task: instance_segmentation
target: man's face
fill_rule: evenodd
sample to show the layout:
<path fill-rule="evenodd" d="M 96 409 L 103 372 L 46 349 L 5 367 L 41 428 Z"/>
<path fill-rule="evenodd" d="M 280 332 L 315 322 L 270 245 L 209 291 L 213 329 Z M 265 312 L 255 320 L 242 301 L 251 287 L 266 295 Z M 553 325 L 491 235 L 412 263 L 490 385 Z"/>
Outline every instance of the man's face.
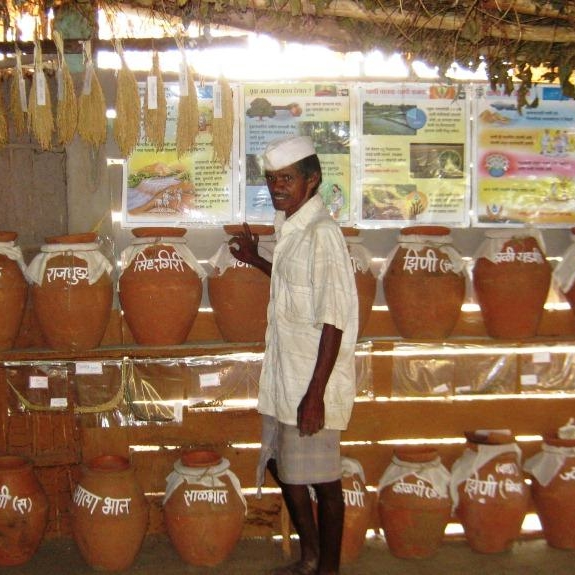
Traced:
<path fill-rule="evenodd" d="M 297 211 L 312 195 L 318 176 L 314 174 L 308 178 L 303 175 L 292 165 L 276 171 L 266 171 L 265 177 L 272 201 L 275 210 L 284 211 L 288 218 Z"/>

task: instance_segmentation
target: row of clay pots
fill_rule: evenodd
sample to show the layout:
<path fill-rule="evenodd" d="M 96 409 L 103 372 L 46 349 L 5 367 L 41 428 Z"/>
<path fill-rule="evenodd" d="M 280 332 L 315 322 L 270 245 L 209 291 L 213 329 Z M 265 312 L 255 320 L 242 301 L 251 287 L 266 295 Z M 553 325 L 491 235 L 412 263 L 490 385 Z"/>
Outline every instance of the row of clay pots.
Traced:
<path fill-rule="evenodd" d="M 27 296 L 26 276 L 31 283 L 33 308 L 41 331 L 49 347 L 60 350 L 78 351 L 98 347 L 103 337 L 110 318 L 113 297 L 112 266 L 99 250 L 95 234 L 79 234 L 49 238 L 28 267 L 24 265 L 21 252 L 14 243 L 17 234 L 5 233 L 0 238 L 0 309 L 8 309 L 7 318 L 0 330 L 0 349 L 8 349 L 13 346 L 22 318 Z M 177 345 L 185 342 L 198 313 L 203 291 L 202 281 L 207 274 L 186 244 L 184 228 L 138 228 L 133 230 L 135 241 L 121 253 L 122 268 L 118 283 L 119 297 L 123 315 L 137 344 L 148 345 Z M 240 342 L 263 341 L 267 322 L 267 306 L 269 299 L 269 277 L 232 257 L 226 240 L 210 262 L 215 272 L 208 278 L 208 291 L 217 325 L 226 341 Z M 360 295 L 360 330 L 365 326 L 375 297 L 376 281 L 369 267 L 372 258 L 361 244 L 356 231 L 350 231 L 350 254 Z M 267 250 L 270 260 L 273 255 L 272 227 L 261 226 L 254 232 L 263 234 L 259 249 Z M 238 232 L 237 227 L 225 227 L 230 235 Z"/>
<path fill-rule="evenodd" d="M 521 465 L 521 452 L 509 430 L 467 432 L 467 447 L 449 471 L 442 464 L 435 448 L 414 446 L 397 448 L 378 485 L 377 512 L 390 552 L 400 558 L 422 558 L 434 555 L 442 543 L 449 520 L 460 520 L 471 549 L 481 553 L 496 553 L 510 549 L 518 537 L 532 495 L 548 544 L 559 549 L 575 549 L 575 439 L 560 438 L 557 433 L 545 438 L 542 450 Z M 212 451 L 193 450 L 183 454 L 167 478 L 163 509 L 168 534 L 179 556 L 189 565 L 214 566 L 226 560 L 240 539 L 247 507 L 237 476 L 229 469 L 229 461 Z M 88 564 L 99 570 L 122 570 L 130 567 L 141 547 L 148 525 L 148 503 L 136 480 L 133 468 L 124 457 L 105 455 L 93 459 L 85 467 L 73 495 L 71 511 L 73 534 L 80 552 Z M 17 456 L 0 456 L 0 567 L 26 563 L 36 551 L 42 539 L 48 516 L 47 500 L 28 460 Z M 342 457 L 342 483 L 345 508 L 341 563 L 354 562 L 361 552 L 372 515 L 371 498 L 366 488 L 363 470 L 359 461 Z M 531 491 L 525 481 L 527 475 L 532 479 Z"/>
<path fill-rule="evenodd" d="M 185 453 L 174 465 L 174 469 L 168 477 L 163 509 L 168 534 L 177 552 L 186 563 L 199 566 L 213 566 L 225 560 L 235 547 L 243 528 L 246 506 L 237 477 L 229 468 L 229 462 L 214 452 L 197 450 Z M 93 459 L 84 466 L 72 497 L 71 512 L 73 537 L 85 562 L 96 570 L 117 571 L 128 569 L 134 561 L 140 549 L 148 528 L 149 504 L 135 477 L 134 469 L 125 457 L 104 455 Z M 0 566 L 24 565 L 34 555 L 42 540 L 48 517 L 48 501 L 29 460 L 18 456 L 0 456 Z"/>
<path fill-rule="evenodd" d="M 6 309 L 6 320 L 0 328 L 0 350 L 13 346 L 25 306 L 27 287 L 23 272 L 32 284 L 33 307 L 41 331 L 50 348 L 74 351 L 97 347 L 102 339 L 110 317 L 113 294 L 110 262 L 99 252 L 94 233 L 50 238 L 26 269 L 12 234 L 0 236 L 0 309 Z M 126 323 L 138 345 L 177 345 L 185 342 L 197 315 L 202 296 L 202 280 L 207 274 L 187 246 L 184 228 L 138 228 L 132 231 L 136 239 L 121 254 L 122 268 L 118 284 L 120 302 Z M 391 318 L 403 338 L 444 339 L 451 334 L 459 318 L 466 291 L 466 274 L 463 259 L 453 244 L 449 228 L 437 226 L 417 226 L 401 229 L 398 243 L 381 272 L 384 293 Z M 497 230 L 488 233 L 474 259 L 472 283 L 488 335 L 494 338 L 522 339 L 536 336 L 551 283 L 552 269 L 534 232 L 523 230 Z M 265 335 L 267 304 L 269 300 L 269 279 L 258 270 L 233 258 L 226 240 L 209 262 L 214 271 L 206 280 L 216 323 L 225 341 L 238 342 L 262 341 Z M 359 300 L 359 337 L 367 323 L 375 297 L 377 281 L 370 269 L 371 257 L 358 236 L 358 230 L 344 229 L 355 274 Z M 568 301 L 575 303 L 575 250 L 573 246 L 555 271 L 557 282 Z M 261 235 L 260 250 L 273 257 L 273 227 L 259 226 L 253 230 Z M 226 232 L 231 236 L 238 231 L 238 226 L 225 226 Z"/>

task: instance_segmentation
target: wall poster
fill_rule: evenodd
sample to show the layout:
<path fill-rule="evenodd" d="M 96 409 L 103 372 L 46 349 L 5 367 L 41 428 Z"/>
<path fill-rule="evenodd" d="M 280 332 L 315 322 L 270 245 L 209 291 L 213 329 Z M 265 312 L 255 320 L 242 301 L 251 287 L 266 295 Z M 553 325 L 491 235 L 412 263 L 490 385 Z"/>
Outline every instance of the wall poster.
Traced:
<path fill-rule="evenodd" d="M 475 153 L 476 177 L 474 212 L 474 221 L 479 225 L 521 225 L 530 224 L 547 227 L 568 227 L 575 225 L 575 102 L 563 96 L 561 87 L 557 85 L 535 85 L 522 101 L 523 105 L 519 110 L 517 92 L 507 96 L 500 91 L 493 91 L 488 85 L 477 88 L 474 113 L 476 120 L 476 149 Z"/>
<path fill-rule="evenodd" d="M 242 185 L 242 209 L 245 222 L 272 223 L 274 218 L 274 212 L 265 181 L 261 161 L 261 155 L 271 140 L 287 135 L 308 135 L 313 139 L 322 167 L 323 180 L 319 192 L 334 219 L 342 223 L 351 221 L 350 114 L 350 89 L 347 84 L 331 83 L 303 83 L 248 84 L 243 87 L 242 120 L 243 124 L 242 155 L 245 159 L 245 176 Z"/>
<path fill-rule="evenodd" d="M 372 83 L 359 85 L 359 115 L 360 153 L 358 193 L 360 197 L 360 224 L 365 227 L 399 227 L 418 224 L 468 225 L 470 196 L 469 149 L 469 99 L 467 93 L 456 86 L 417 83 Z"/>
<path fill-rule="evenodd" d="M 127 162 L 122 199 L 122 225 L 126 227 L 153 225 L 221 224 L 232 222 L 235 208 L 233 194 L 235 173 L 237 173 L 237 146 L 234 146 L 232 165 L 225 168 L 218 162 L 213 160 L 212 136 L 211 131 L 213 112 L 213 82 L 197 86 L 200 123 L 195 151 L 178 158 L 176 150 L 176 129 L 179 88 L 179 82 L 166 82 L 167 114 L 165 145 L 163 151 L 156 151 L 154 147 L 145 142 L 142 129 L 142 138 Z M 139 83 L 142 102 L 144 101 L 145 83 Z"/>

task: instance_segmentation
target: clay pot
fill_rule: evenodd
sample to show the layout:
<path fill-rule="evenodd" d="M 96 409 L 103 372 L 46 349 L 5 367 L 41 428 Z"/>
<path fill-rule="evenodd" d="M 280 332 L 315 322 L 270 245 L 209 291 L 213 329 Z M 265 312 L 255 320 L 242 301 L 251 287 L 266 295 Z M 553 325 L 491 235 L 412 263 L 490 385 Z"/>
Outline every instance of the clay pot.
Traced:
<path fill-rule="evenodd" d="M 467 432 L 467 447 L 464 453 L 452 466 L 451 494 L 454 501 L 455 512 L 462 524 L 467 541 L 473 550 L 483 553 L 496 553 L 509 550 L 520 535 L 522 525 L 529 501 L 529 493 L 525 483 L 520 461 L 521 453 L 512 435 L 507 433 L 487 431 L 483 432 Z"/>
<path fill-rule="evenodd" d="M 405 338 L 420 338 L 443 339 L 449 336 L 453 330 L 460 315 L 462 305 L 465 295 L 465 278 L 462 258 L 453 246 L 448 228 L 437 226 L 413 226 L 401 230 L 398 245 L 388 259 L 388 264 L 383 276 L 383 288 L 390 315 L 400 335 Z"/>
<path fill-rule="evenodd" d="M 229 461 L 213 451 L 205 450 L 194 450 L 186 453 L 174 464 L 174 469 L 167 479 L 166 493 L 164 499 L 164 517 L 169 537 L 182 560 L 192 565 L 201 566 L 215 566 L 224 561 L 235 548 L 243 528 L 246 506 L 237 477 L 229 469 Z"/>
<path fill-rule="evenodd" d="M 575 228 L 571 228 L 570 232 L 571 244 L 562 256 L 562 260 L 556 265 L 552 272 L 555 282 L 561 293 L 569 304 L 573 314 L 575 314 Z"/>
<path fill-rule="evenodd" d="M 371 260 L 371 253 L 362 245 L 363 240 L 359 236 L 359 230 L 353 228 L 343 227 L 342 231 L 346 241 L 353 267 L 358 297 L 358 310 L 359 314 L 358 323 L 358 338 L 360 338 L 370 317 L 376 293 L 377 281 L 370 268 Z"/>
<path fill-rule="evenodd" d="M 506 339 L 530 338 L 536 335 L 547 298 L 551 279 L 551 268 L 537 239 L 527 231 L 515 230 L 497 230 L 488 233 L 476 256 L 473 271 L 473 285 L 487 333 L 490 337 Z"/>
<path fill-rule="evenodd" d="M 24 564 L 32 557 L 37 550 L 42 540 L 47 523 L 48 513 L 48 502 L 43 490 L 34 473 L 32 463 L 24 457 L 7 455 L 2 455 L 0 459 L 0 566 L 12 566 Z"/>
<path fill-rule="evenodd" d="M 531 491 L 536 509 L 541 522 L 544 536 L 550 546 L 561 549 L 575 549 L 575 439 L 561 439 L 554 433 L 544 437 L 544 443 L 541 452 L 528 459 L 524 465 L 524 470 L 532 476 Z"/>
<path fill-rule="evenodd" d="M 209 261 L 215 272 L 208 277 L 208 292 L 216 323 L 223 339 L 230 342 L 253 342 L 264 341 L 267 324 L 267 310 L 270 293 L 270 278 L 260 270 L 238 260 L 231 255 L 227 240 Z M 272 261 L 274 237 L 274 230 L 272 226 L 253 226 L 249 229 L 260 236 L 258 249 L 260 254 L 269 261 Z M 230 238 L 244 230 L 242 225 L 227 225 L 223 228 Z"/>
<path fill-rule="evenodd" d="M 136 342 L 143 345 L 178 345 L 185 342 L 197 316 L 202 297 L 202 282 L 205 272 L 188 247 L 184 238 L 186 230 L 179 228 L 137 228 L 131 232 L 138 238 L 122 252 L 122 271 L 119 280 L 119 297 L 125 320 Z"/>
<path fill-rule="evenodd" d="M 378 514 L 390 552 L 395 556 L 403 558 L 424 558 L 434 555 L 442 543 L 445 529 L 451 514 L 451 500 L 448 492 L 450 476 L 446 468 L 442 465 L 436 449 L 423 447 L 395 449 L 392 461 L 382 476 L 378 488 Z"/>
<path fill-rule="evenodd" d="M 19 332 L 27 300 L 28 285 L 24 275 L 25 266 L 20 248 L 14 245 L 18 233 L 12 232 L 0 231 L 0 316 L 2 320 L 0 324 L 0 350 L 12 349 Z"/>
<path fill-rule="evenodd" d="M 351 563 L 358 558 L 364 546 L 367 530 L 370 523 L 372 511 L 372 499 L 366 488 L 363 469 L 358 461 L 348 458 L 342 457 L 342 485 L 345 508 L 343 532 L 340 559 L 343 564 Z"/>
<path fill-rule="evenodd" d="M 33 282 L 32 293 L 33 308 L 42 334 L 49 347 L 59 350 L 78 351 L 95 348 L 100 344 L 109 322 L 113 298 L 113 287 L 111 277 L 112 265 L 99 250 L 95 234 L 75 234 L 48 238 L 40 253 L 35 257 L 28 268 L 28 274 Z"/>
<path fill-rule="evenodd" d="M 84 468 L 79 482 L 74 492 L 71 511 L 73 535 L 80 552 L 86 562 L 94 569 L 112 571 L 124 570 L 130 567 L 141 547 L 148 525 L 148 504 L 143 492 L 136 481 L 133 469 L 125 457 L 111 455 L 103 455 L 90 460 Z"/>

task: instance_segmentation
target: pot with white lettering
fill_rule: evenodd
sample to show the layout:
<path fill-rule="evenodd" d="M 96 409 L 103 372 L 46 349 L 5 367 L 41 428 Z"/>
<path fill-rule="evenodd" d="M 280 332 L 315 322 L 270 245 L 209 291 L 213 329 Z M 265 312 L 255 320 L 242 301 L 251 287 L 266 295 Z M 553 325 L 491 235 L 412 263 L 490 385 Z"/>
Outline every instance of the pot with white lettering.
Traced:
<path fill-rule="evenodd" d="M 562 438 L 556 432 L 545 435 L 541 451 L 526 461 L 523 468 L 532 479 L 531 491 L 536 509 L 541 522 L 544 536 L 548 544 L 554 548 L 571 550 L 575 549 L 575 438 Z"/>
<path fill-rule="evenodd" d="M 570 237 L 571 243 L 562 256 L 562 258 L 553 269 L 553 278 L 561 293 L 569 304 L 572 314 L 575 315 L 575 227 L 570 229 Z"/>
<path fill-rule="evenodd" d="M 343 227 L 342 231 L 349 251 L 354 273 L 355 280 L 358 297 L 358 310 L 359 314 L 358 323 L 358 338 L 360 338 L 369 320 L 375 298 L 377 285 L 377 280 L 371 269 L 371 262 L 372 256 L 370 252 L 363 244 L 363 240 L 359 235 L 359 230 L 355 228 Z"/>
<path fill-rule="evenodd" d="M 100 250 L 96 234 L 92 233 L 48 237 L 40 252 L 36 255 L 28 267 L 27 274 L 32 284 L 32 300 L 34 312 L 41 332 L 49 347 L 57 350 L 78 351 L 95 348 L 100 344 L 109 323 L 113 300 L 112 265 Z"/>
<path fill-rule="evenodd" d="M 395 450 L 390 464 L 383 473 L 378 486 L 378 514 L 390 552 L 395 556 L 402 558 L 424 558 L 434 556 L 442 543 L 446 526 L 451 516 L 451 500 L 449 494 L 450 473 L 441 462 L 438 452 L 435 448 L 415 446 L 411 447 L 405 446 Z"/>
<path fill-rule="evenodd" d="M 15 243 L 17 236 L 17 232 L 0 231 L 0 316 L 2 320 L 0 324 L 0 350 L 6 350 L 12 348 L 18 335 L 27 301 L 28 285 L 25 276 L 26 266 L 24 262 L 21 250 Z"/>
<path fill-rule="evenodd" d="M 400 335 L 405 338 L 444 339 L 451 334 L 459 318 L 465 296 L 466 284 L 463 260 L 460 253 L 453 245 L 449 228 L 438 226 L 414 226 L 401 229 L 397 246 L 387 258 L 387 265 L 382 269 L 383 277 L 383 288 L 390 315 Z"/>
<path fill-rule="evenodd" d="M 522 525 L 529 501 L 529 494 L 521 464 L 521 451 L 509 430 L 478 430 L 465 433 L 467 440 L 465 452 L 454 462 L 451 471 L 450 491 L 453 502 L 454 515 L 460 520 L 464 530 L 466 539 L 472 549 L 481 553 L 496 553 L 509 550 L 520 535 Z"/>
<path fill-rule="evenodd" d="M 42 540 L 47 523 L 49 506 L 46 495 L 33 470 L 32 462 L 22 456 L 8 455 L 1 455 L 0 460 L 0 566 L 12 566 L 21 565 L 29 561 L 36 552 Z"/>
<path fill-rule="evenodd" d="M 184 237 L 186 230 L 182 228 L 147 227 L 131 230 L 135 238 L 131 245 L 122 251 L 121 258 L 122 271 L 119 280 L 119 298 L 126 323 L 137 344 L 146 345 L 178 345 L 185 342 L 197 316 L 202 297 L 202 281 L 206 273 L 189 248 Z"/>
<path fill-rule="evenodd" d="M 167 478 L 167 482 L 163 505 L 165 522 L 170 540 L 183 561 L 192 565 L 210 567 L 222 563 L 234 549 L 241 535 L 247 507 L 238 478 L 229 468 L 229 461 L 213 451 L 197 449 L 185 452 L 174 465 L 173 470 Z"/>
<path fill-rule="evenodd" d="M 508 229 L 489 231 L 474 258 L 473 274 L 473 284 L 475 296 L 480 307 L 483 320 L 488 335 L 493 338 L 506 339 L 528 338 L 536 336 L 548 295 L 552 275 L 551 267 L 545 256 L 542 240 L 537 231 Z"/>
<path fill-rule="evenodd" d="M 230 342 L 257 342 L 264 341 L 267 324 L 267 309 L 270 293 L 270 278 L 258 269 L 235 258 L 230 252 L 229 239 L 243 231 L 243 225 L 224 225 L 224 231 L 229 235 L 209 262 L 212 269 L 207 281 L 209 298 L 214 314 L 214 318 L 223 339 Z M 260 255 L 271 262 L 275 243 L 274 227 L 265 225 L 250 225 L 251 232 L 259 236 L 258 250 Z"/>
<path fill-rule="evenodd" d="M 71 513 L 73 537 L 84 560 L 94 569 L 108 571 L 118 571 L 128 569 L 134 561 L 140 549 L 148 527 L 149 506 L 144 494 L 135 477 L 134 470 L 126 458 L 113 455 L 102 455 L 92 459 L 82 468 L 82 475 L 74 491 L 71 507 Z"/>

